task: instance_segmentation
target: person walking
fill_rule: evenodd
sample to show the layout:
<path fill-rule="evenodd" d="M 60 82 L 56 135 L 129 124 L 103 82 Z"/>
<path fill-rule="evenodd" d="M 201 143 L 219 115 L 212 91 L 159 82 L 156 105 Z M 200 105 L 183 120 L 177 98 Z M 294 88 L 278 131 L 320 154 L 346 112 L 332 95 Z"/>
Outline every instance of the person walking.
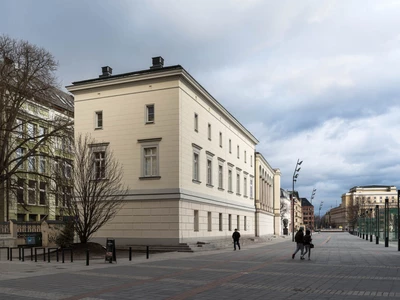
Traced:
<path fill-rule="evenodd" d="M 240 234 L 236 228 L 232 235 L 234 245 L 234 249 L 236 252 L 236 246 L 237 244 L 239 251 L 240 249 L 240 244 L 239 240 L 240 238 Z"/>
<path fill-rule="evenodd" d="M 295 236 L 296 248 L 295 252 L 292 255 L 292 259 L 294 259 L 296 254 L 300 249 L 301 251 L 301 256 L 303 255 L 304 247 L 304 238 L 303 227 L 300 227 L 299 231 L 297 232 Z"/>
<path fill-rule="evenodd" d="M 304 245 L 305 251 L 300 258 L 304 260 L 305 255 L 308 253 L 308 260 L 310 260 L 311 247 L 310 246 L 312 240 L 311 235 L 311 234 L 310 230 L 306 230 L 306 233 L 304 237 Z"/>

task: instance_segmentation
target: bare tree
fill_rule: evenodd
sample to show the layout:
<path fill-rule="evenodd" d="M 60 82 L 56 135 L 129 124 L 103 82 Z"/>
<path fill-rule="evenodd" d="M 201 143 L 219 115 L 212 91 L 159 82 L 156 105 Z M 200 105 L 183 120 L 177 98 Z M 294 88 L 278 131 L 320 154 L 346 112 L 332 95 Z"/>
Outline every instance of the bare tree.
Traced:
<path fill-rule="evenodd" d="M 346 218 L 350 228 L 349 227 L 349 231 L 354 231 L 354 229 L 358 221 L 360 213 L 360 206 L 358 202 L 350 204 L 346 208 Z"/>
<path fill-rule="evenodd" d="M 59 184 L 63 182 L 64 177 L 64 185 L 71 185 L 72 180 L 74 188 L 71 197 L 65 202 L 66 214 L 73 218 L 75 222 L 75 229 L 82 244 L 88 242 L 91 236 L 115 216 L 121 207 L 123 199 L 127 193 L 127 188 L 122 184 L 123 175 L 123 171 L 121 166 L 110 151 L 107 143 L 98 143 L 88 135 L 84 136 L 80 135 L 75 142 L 74 151 L 74 168 L 70 181 L 63 171 L 56 180 Z"/>
<path fill-rule="evenodd" d="M 8 219 L 9 196 L 12 191 L 17 194 L 23 180 L 18 180 L 31 174 L 50 180 L 49 174 L 33 167 L 29 168 L 36 159 L 45 158 L 49 159 L 55 156 L 55 142 L 71 135 L 73 108 L 72 103 L 64 100 L 72 97 L 56 89 L 57 84 L 55 74 L 57 63 L 52 55 L 44 49 L 23 41 L 13 39 L 4 35 L 0 37 L 0 194 L 6 198 L 6 207 L 0 207 L 7 212 L 5 218 Z M 56 113 L 51 113 L 49 108 Z M 0 219 L 4 217 L 2 213 Z"/>

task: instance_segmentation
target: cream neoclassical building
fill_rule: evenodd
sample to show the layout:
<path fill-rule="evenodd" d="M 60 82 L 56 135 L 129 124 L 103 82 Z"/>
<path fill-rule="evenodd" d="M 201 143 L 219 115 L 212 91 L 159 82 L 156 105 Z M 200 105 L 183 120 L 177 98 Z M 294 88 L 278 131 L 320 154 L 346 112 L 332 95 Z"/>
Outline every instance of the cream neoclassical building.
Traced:
<path fill-rule="evenodd" d="M 111 237 L 117 239 L 117 244 L 177 244 L 231 237 L 232 231 L 237 227 L 243 236 L 263 235 L 280 232 L 279 223 L 280 171 L 272 169 L 261 155 L 255 154 L 256 138 L 214 98 L 180 65 L 164 67 L 162 57 L 154 57 L 151 69 L 112 76 L 112 69 L 105 66 L 99 78 L 75 82 L 66 88 L 75 96 L 75 135 L 90 133 L 101 145 L 108 145 L 124 168 L 124 183 L 129 186 L 129 192 L 118 215 L 97 233 L 93 240 Z M 254 195 L 255 188 L 260 182 L 263 188 Z M 258 198 L 257 213 L 254 196 Z"/>

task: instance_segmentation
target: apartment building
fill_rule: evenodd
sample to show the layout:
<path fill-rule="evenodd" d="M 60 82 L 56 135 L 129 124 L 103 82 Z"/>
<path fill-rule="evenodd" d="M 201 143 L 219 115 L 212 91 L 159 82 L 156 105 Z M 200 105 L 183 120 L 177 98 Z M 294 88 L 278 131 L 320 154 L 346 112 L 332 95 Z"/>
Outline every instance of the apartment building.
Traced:
<path fill-rule="evenodd" d="M 306 229 L 314 230 L 315 226 L 314 213 L 314 207 L 307 198 L 301 198 L 301 205 L 302 209 L 303 223 Z"/>
<path fill-rule="evenodd" d="M 118 215 L 96 233 L 92 240 L 104 241 L 105 236 L 115 238 L 118 244 L 171 244 L 228 238 L 236 227 L 243 236 L 254 236 L 256 225 L 273 225 L 272 219 L 277 210 L 273 195 L 275 191 L 272 186 L 275 182 L 279 191 L 279 172 L 266 165 L 262 168 L 262 193 L 266 192 L 260 199 L 258 224 L 255 220 L 256 214 L 254 189 L 255 179 L 255 150 L 258 140 L 214 98 L 180 65 L 165 67 L 163 57 L 154 57 L 150 69 L 113 76 L 111 67 L 103 67 L 101 75 L 97 78 L 74 82 L 66 88 L 75 96 L 75 135 L 89 133 L 103 147 L 109 147 L 124 168 L 124 183 L 130 188 Z M 258 233 L 266 234 L 272 231 L 263 227 Z"/>

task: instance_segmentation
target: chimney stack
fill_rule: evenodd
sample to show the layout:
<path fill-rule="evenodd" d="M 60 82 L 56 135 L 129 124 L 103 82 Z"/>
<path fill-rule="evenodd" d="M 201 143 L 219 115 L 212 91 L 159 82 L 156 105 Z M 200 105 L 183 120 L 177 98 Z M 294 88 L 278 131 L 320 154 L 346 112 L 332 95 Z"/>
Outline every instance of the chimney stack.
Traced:
<path fill-rule="evenodd" d="M 102 73 L 103 74 L 99 75 L 99 79 L 100 78 L 108 77 L 112 75 L 112 68 L 108 66 L 104 66 L 106 67 L 102 67 Z"/>
<path fill-rule="evenodd" d="M 152 67 L 151 65 L 150 69 L 154 69 L 163 68 L 164 64 L 164 59 L 160 56 L 156 57 L 153 57 L 152 60 Z"/>

